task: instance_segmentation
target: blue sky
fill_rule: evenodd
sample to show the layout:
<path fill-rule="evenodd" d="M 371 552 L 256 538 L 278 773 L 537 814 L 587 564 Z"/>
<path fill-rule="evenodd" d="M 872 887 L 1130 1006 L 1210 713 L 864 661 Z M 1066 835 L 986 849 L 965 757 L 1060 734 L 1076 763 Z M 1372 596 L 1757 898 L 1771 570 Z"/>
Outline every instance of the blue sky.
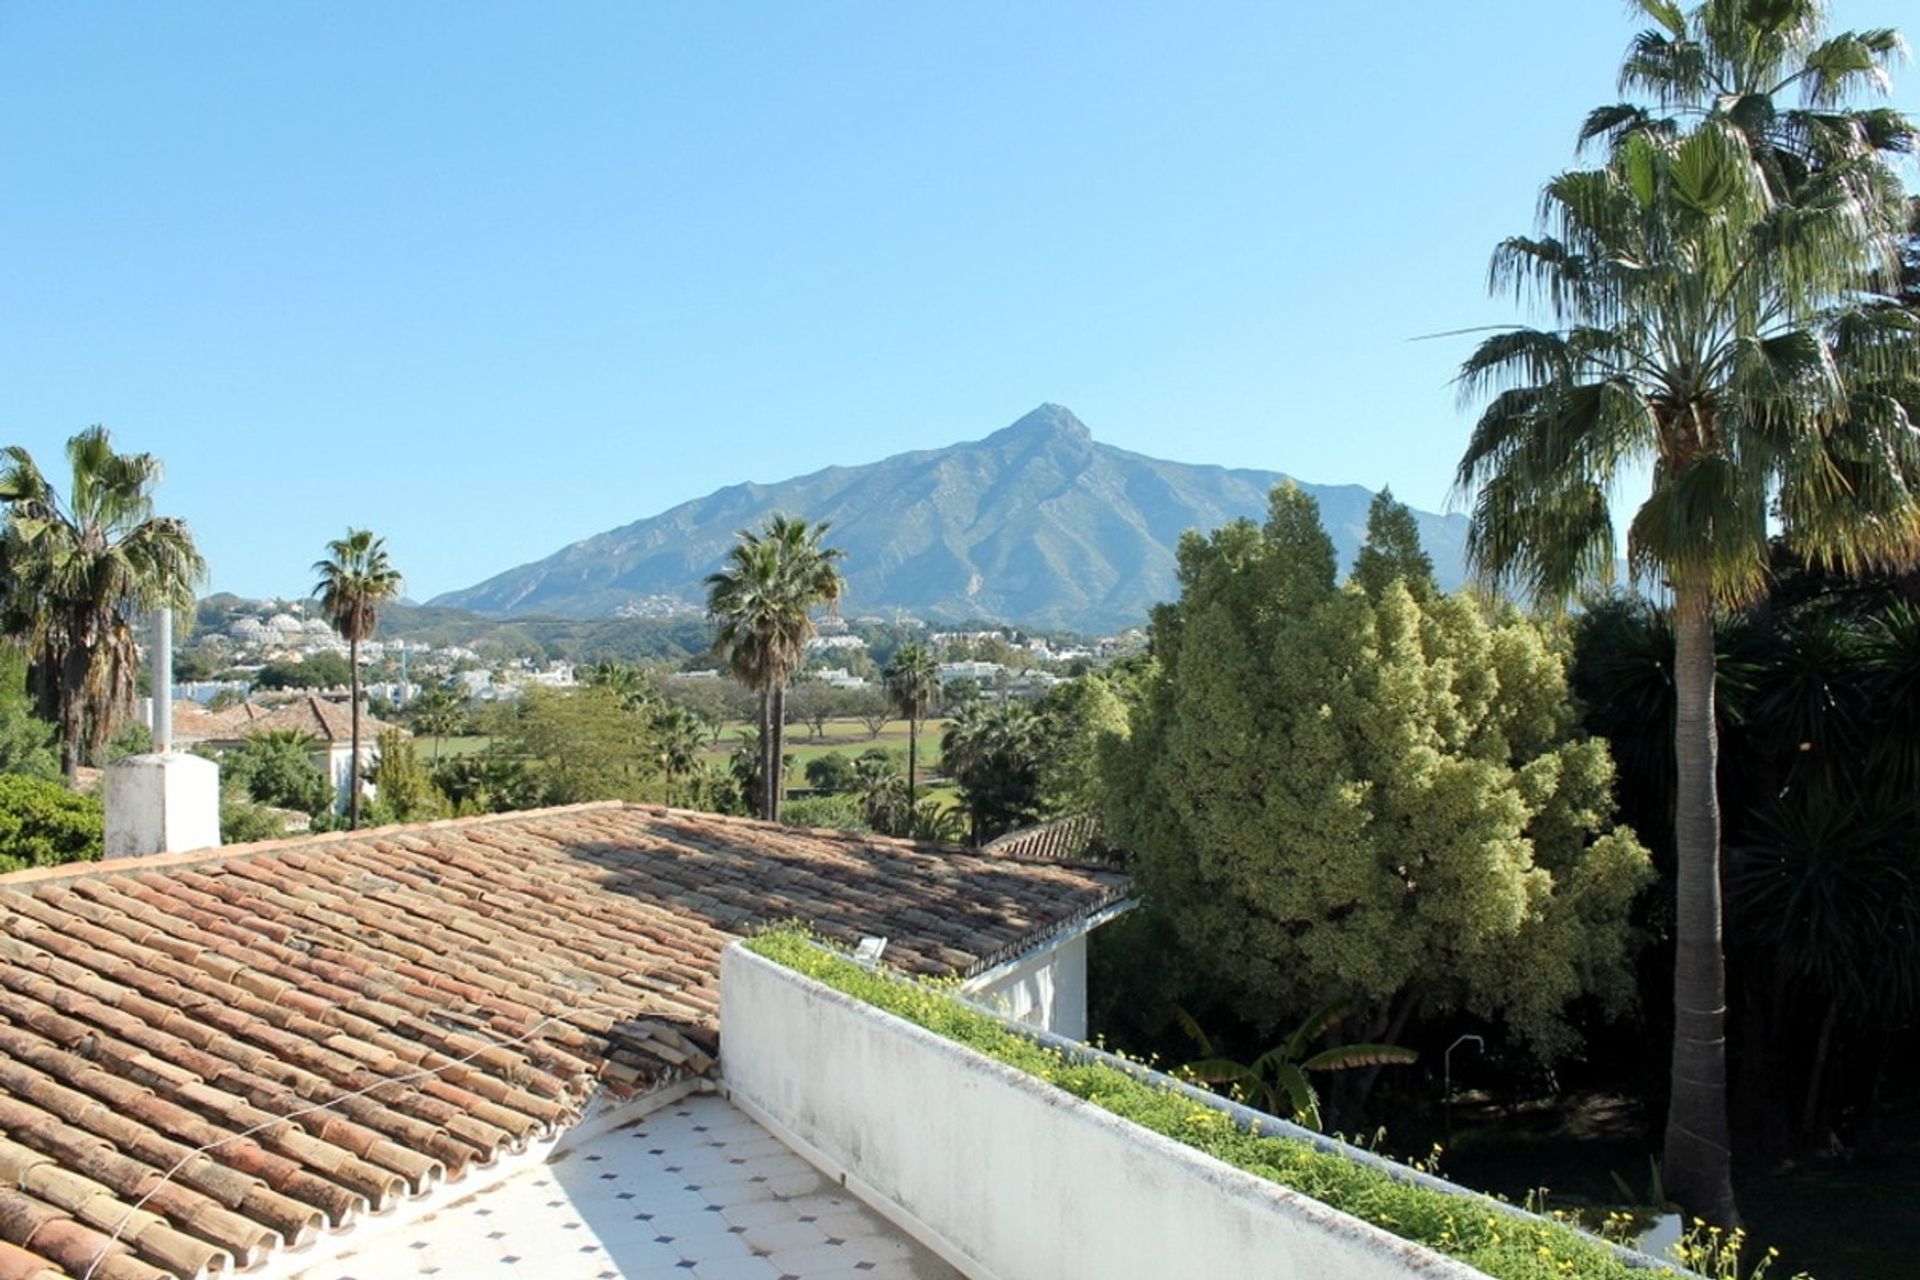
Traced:
<path fill-rule="evenodd" d="M 416 599 L 453 589 L 732 482 L 766 480 L 981 436 L 1049 399 L 1072 407 L 1102 441 L 1165 458 L 1284 470 L 1312 482 L 1387 484 L 1414 506 L 1442 509 L 1467 424 L 1449 382 L 1472 339 L 1421 336 L 1518 318 L 1483 288 L 1488 251 L 1501 236 L 1529 229 L 1541 181 L 1573 163 L 1573 132 L 1586 108 L 1606 101 L 1633 25 L 1613 0 L 1482 0 L 1469 4 L 825 3 L 755 5 L 330 3 L 0 6 L 0 442 L 24 444 L 52 470 L 65 437 L 95 421 L 167 464 L 161 507 L 191 523 L 219 589 L 262 595 L 303 591 L 325 542 L 353 523 L 382 532 Z M 1897 23 L 1905 5 L 1852 0 L 1833 5 L 1836 27 Z M 1908 67 L 1894 102 L 1920 112 L 1920 70 Z"/>

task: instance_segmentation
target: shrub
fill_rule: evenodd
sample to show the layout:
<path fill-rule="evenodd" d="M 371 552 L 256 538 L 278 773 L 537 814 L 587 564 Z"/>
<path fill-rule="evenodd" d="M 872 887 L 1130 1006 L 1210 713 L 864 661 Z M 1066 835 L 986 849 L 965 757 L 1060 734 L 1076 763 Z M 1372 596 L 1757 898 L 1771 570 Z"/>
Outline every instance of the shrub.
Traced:
<path fill-rule="evenodd" d="M 867 831 L 871 829 L 857 797 L 849 795 L 828 795 L 796 798 L 786 801 L 782 809 L 782 820 L 786 825 L 854 831 Z"/>
<path fill-rule="evenodd" d="M 74 793 L 58 782 L 18 775 L 0 775 L 0 872 L 99 859 L 104 843 L 104 811 L 98 797 Z"/>

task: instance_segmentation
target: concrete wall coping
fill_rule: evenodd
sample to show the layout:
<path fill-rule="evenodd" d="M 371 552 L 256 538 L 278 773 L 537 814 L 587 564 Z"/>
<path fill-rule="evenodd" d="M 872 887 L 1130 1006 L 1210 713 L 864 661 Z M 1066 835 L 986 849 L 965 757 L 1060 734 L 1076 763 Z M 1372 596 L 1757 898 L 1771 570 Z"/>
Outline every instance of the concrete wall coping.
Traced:
<path fill-rule="evenodd" d="M 1412 1272 L 1455 1280 L 1485 1276 L 1480 1271 L 1331 1207 L 1302 1193 L 1147 1129 L 1008 1065 L 754 953 L 738 942 L 722 953 L 723 984 L 728 965 L 739 965 L 772 974 L 817 1001 L 914 1044 L 921 1051 L 952 1061 L 1112 1134 L 1117 1141 L 1149 1158 L 1191 1168 L 1226 1196 L 1280 1208 L 1365 1251 L 1392 1253 Z M 966 985 L 950 996 L 1008 1029 L 1073 1061 L 1103 1064 L 1230 1117 L 1236 1125 L 1272 1137 L 1293 1139 L 1360 1163 L 1400 1182 L 1458 1197 L 1476 1210 L 1528 1221 L 1539 1221 L 1539 1214 L 1246 1106 L 1133 1061 L 1029 1025 L 966 997 Z M 1585 1233 L 1626 1265 L 1652 1273 L 1683 1277 L 1694 1275 L 1677 1265 Z M 879 975 L 904 983 L 909 980 L 881 971 Z"/>

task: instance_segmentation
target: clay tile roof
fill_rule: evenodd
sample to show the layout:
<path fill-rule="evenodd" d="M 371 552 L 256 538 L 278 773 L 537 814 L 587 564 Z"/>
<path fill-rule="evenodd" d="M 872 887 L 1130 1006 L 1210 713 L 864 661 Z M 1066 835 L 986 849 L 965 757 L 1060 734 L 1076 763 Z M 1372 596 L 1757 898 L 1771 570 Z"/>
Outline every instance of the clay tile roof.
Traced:
<path fill-rule="evenodd" d="M 0 875 L 0 1276 L 85 1275 L 115 1280 L 216 1275 L 353 1221 L 574 1122 L 597 1096 L 621 1097 L 711 1069 L 717 1049 L 719 953 L 743 931 L 795 917 L 844 942 L 883 934 L 891 963 L 923 973 L 974 972 L 1100 910 L 1125 893 L 1125 878 L 1108 871 L 632 805 L 598 804 Z"/>
<path fill-rule="evenodd" d="M 351 710 L 345 705 L 309 693 L 239 727 L 245 733 L 292 730 L 311 736 L 321 742 L 337 743 L 350 741 L 352 736 Z M 378 734 L 395 727 L 363 711 L 360 720 L 362 742 L 371 743 Z"/>
<path fill-rule="evenodd" d="M 172 721 L 175 739 L 185 741 L 231 739 L 243 737 L 253 723 L 269 714 L 269 709 L 244 700 L 217 711 L 209 711 L 190 700 L 175 700 Z"/>

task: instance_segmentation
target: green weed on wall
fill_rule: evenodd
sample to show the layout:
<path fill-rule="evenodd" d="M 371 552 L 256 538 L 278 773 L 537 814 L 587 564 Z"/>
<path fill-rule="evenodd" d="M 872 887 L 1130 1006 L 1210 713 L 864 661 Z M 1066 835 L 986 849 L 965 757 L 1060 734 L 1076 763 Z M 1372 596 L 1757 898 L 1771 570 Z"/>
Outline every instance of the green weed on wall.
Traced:
<path fill-rule="evenodd" d="M 934 987 L 865 969 L 794 930 L 778 930 L 748 940 L 746 947 L 775 963 L 1017 1069 L 1146 1128 L 1465 1263 L 1498 1280 L 1648 1280 L 1651 1276 L 1684 1274 L 1670 1269 L 1652 1272 L 1630 1266 L 1603 1243 L 1560 1223 L 1493 1212 L 1469 1198 L 1397 1181 L 1383 1173 L 1303 1141 L 1262 1135 L 1238 1124 L 1229 1114 L 1106 1064 L 1077 1061 L 1021 1035 Z"/>

